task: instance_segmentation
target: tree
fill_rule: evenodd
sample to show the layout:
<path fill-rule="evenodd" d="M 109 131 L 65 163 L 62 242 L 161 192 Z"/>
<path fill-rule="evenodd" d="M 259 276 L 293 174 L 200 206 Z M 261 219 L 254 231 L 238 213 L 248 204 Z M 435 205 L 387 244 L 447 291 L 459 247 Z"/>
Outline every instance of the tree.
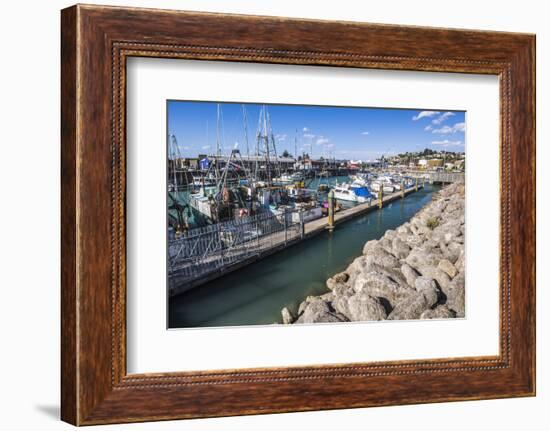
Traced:
<path fill-rule="evenodd" d="M 287 157 L 291 157 L 290 153 L 286 150 L 284 150 L 282 154 L 282 157 L 289 158 Z"/>

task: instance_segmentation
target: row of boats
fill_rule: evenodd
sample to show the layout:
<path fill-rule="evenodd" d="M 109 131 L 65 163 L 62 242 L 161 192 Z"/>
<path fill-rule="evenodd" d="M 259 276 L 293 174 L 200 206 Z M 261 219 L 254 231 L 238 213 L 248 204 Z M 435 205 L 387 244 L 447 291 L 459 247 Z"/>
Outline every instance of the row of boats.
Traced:
<path fill-rule="evenodd" d="M 175 135 L 169 135 L 169 167 L 168 171 L 169 225 L 176 232 L 181 232 L 195 226 L 239 219 L 267 212 L 274 214 L 290 213 L 306 222 L 328 213 L 328 193 L 332 193 L 338 205 L 365 203 L 378 197 L 380 192 L 388 194 L 413 185 L 413 179 L 397 174 L 377 174 L 364 171 L 339 182 L 326 171 L 314 176 L 314 170 L 298 170 L 294 172 L 284 172 L 276 147 L 276 140 L 271 124 L 271 118 L 266 105 L 260 109 L 257 132 L 252 157 L 249 152 L 249 142 L 246 138 L 246 160 L 236 145 L 227 156 L 221 156 L 221 141 L 219 137 L 223 135 L 221 124 L 221 107 L 218 103 L 216 153 L 199 160 L 201 173 L 183 181 L 177 161 L 182 159 Z M 243 124 L 246 137 L 248 133 L 246 110 L 243 104 Z"/>
<path fill-rule="evenodd" d="M 378 196 L 381 191 L 384 194 L 390 194 L 401 190 L 404 188 L 412 188 L 415 184 L 415 179 L 398 174 L 389 174 L 375 175 L 371 173 L 360 173 L 350 177 L 351 181 L 334 186 L 334 197 L 338 200 L 349 201 L 357 203 L 364 203 Z"/>
<path fill-rule="evenodd" d="M 283 211 L 300 209 L 305 222 L 321 217 L 328 212 L 328 192 L 332 191 L 337 203 L 345 205 L 365 203 L 377 198 L 380 192 L 384 194 L 390 194 L 415 185 L 415 179 L 397 174 L 386 174 L 378 175 L 366 172 L 349 177 L 346 181 L 340 182 L 325 178 L 318 179 L 316 187 L 312 187 L 312 181 L 307 182 L 300 173 L 284 175 L 269 182 L 246 179 L 239 179 L 232 183 L 226 182 L 223 186 L 215 185 L 203 178 L 196 182 L 195 191 L 191 192 L 188 197 L 189 203 L 193 210 L 199 213 L 211 223 L 253 215 L 265 211 L 270 211 L 275 214 L 279 214 Z"/>
<path fill-rule="evenodd" d="M 273 178 L 272 183 L 279 185 L 286 185 L 304 181 L 306 179 L 306 175 L 301 172 L 296 172 L 291 174 L 286 173 L 278 177 Z M 215 176 L 212 172 L 204 175 L 194 175 L 192 179 L 192 185 L 195 187 L 212 187 L 216 185 L 217 181 Z M 260 183 L 263 181 L 259 181 Z"/>

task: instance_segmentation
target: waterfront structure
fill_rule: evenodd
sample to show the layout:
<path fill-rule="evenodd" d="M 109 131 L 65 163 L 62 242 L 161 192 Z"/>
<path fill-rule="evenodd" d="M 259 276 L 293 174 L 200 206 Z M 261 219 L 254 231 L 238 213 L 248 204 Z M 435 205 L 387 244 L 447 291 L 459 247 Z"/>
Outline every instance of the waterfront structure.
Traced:
<path fill-rule="evenodd" d="M 273 212 L 266 212 L 197 228 L 184 232 L 178 237 L 169 242 L 169 294 L 173 296 L 269 255 L 279 250 L 323 232 L 329 224 L 328 218 L 321 217 L 322 207 L 305 204 L 290 208 L 286 208 Z M 402 198 L 418 190 L 410 187 L 403 193 L 397 192 L 380 197 L 380 202 L 371 199 L 355 206 L 335 212 L 333 220 L 333 226 L 352 219 Z"/>

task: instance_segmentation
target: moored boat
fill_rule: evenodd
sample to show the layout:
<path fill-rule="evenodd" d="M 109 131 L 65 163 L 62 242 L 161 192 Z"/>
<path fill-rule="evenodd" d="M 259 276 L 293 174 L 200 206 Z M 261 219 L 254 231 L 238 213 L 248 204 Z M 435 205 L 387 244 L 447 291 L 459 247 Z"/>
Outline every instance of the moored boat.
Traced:
<path fill-rule="evenodd" d="M 337 200 L 341 200 L 359 203 L 367 202 L 373 198 L 373 196 L 368 187 L 351 184 L 342 184 L 334 187 L 334 196 Z"/>

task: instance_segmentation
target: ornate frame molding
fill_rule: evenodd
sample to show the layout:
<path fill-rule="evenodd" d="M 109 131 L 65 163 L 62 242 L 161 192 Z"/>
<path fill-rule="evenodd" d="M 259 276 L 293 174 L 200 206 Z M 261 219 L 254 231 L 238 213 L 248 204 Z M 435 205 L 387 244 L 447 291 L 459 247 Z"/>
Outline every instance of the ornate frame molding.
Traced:
<path fill-rule="evenodd" d="M 74 424 L 90 424 L 383 405 L 533 395 L 535 370 L 534 283 L 535 226 L 534 147 L 534 36 L 527 35 L 254 17 L 76 5 L 62 12 L 62 269 L 62 419 Z M 237 370 L 126 375 L 125 197 L 126 59 L 132 56 L 336 66 L 367 68 L 494 74 L 500 76 L 501 132 L 501 211 L 500 354 L 495 357 L 445 358 L 434 360 Z M 341 36 L 338 40 L 307 41 L 308 33 L 336 32 Z M 285 34 L 284 39 L 265 33 L 258 36 L 246 28 L 259 25 L 279 30 L 272 34 Z M 302 400 L 293 383 L 299 380 L 311 395 Z M 261 393 L 265 401 L 246 397 L 250 392 Z M 528 217 L 520 219 L 515 210 L 521 206 Z M 220 30 L 210 33 L 201 29 L 208 24 Z M 425 55 L 445 51 L 445 56 Z M 525 192 L 518 197 L 517 188 Z M 93 218 L 97 224 L 86 223 Z"/>

